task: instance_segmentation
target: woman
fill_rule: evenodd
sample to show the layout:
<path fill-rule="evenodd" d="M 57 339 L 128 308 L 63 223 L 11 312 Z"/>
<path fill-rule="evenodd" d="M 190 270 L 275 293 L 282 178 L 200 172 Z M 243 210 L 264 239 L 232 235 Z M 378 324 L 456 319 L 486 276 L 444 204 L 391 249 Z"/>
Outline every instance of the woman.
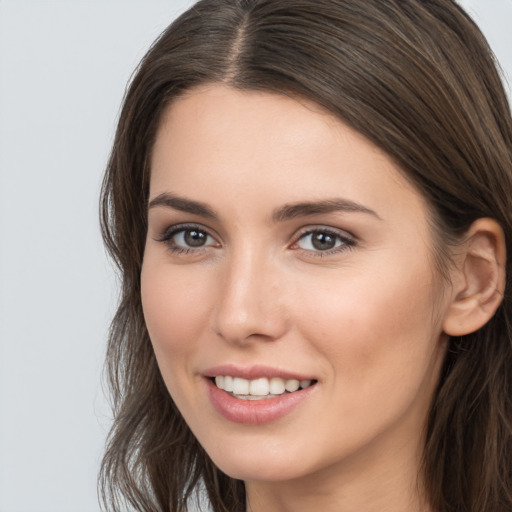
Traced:
<path fill-rule="evenodd" d="M 115 401 L 115 421 L 101 471 L 105 505 L 121 511 L 123 498 L 137 510 L 183 511 L 194 490 L 204 488 L 214 511 L 452 511 L 491 512 L 512 510 L 512 362 L 508 254 L 512 237 L 512 127 L 510 110 L 490 49 L 476 26 L 455 2 L 444 0 L 201 0 L 168 28 L 145 56 L 127 92 L 104 184 L 102 217 L 105 241 L 122 273 L 122 299 L 112 326 L 108 356 L 109 374 Z"/>

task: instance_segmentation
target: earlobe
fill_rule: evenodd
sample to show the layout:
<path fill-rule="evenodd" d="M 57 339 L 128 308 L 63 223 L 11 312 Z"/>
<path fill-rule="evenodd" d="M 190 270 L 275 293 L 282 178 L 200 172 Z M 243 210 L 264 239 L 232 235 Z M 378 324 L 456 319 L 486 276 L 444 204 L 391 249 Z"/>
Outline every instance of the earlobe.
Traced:
<path fill-rule="evenodd" d="M 462 246 L 462 253 L 457 256 L 457 268 L 454 276 L 451 302 L 447 310 L 443 324 L 443 331 L 450 336 L 462 336 L 478 330 L 490 320 L 501 303 L 505 284 L 505 267 L 506 257 L 505 240 L 503 230 L 495 220 L 488 218 L 481 218 L 473 223 L 467 234 L 466 240 Z"/>

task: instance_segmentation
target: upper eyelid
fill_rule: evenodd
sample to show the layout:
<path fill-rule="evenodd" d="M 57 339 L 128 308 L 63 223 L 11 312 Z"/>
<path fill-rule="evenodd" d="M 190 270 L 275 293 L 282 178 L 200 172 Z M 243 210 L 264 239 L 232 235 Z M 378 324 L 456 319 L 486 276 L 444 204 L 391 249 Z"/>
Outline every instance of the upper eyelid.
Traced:
<path fill-rule="evenodd" d="M 198 255 L 219 243 L 216 237 L 212 235 L 208 229 L 204 228 L 201 224 L 193 223 L 182 223 L 178 224 L 172 225 L 164 229 L 157 238 L 153 238 L 156 242 L 164 244 L 168 250 L 177 255 L 180 254 Z M 201 245 L 196 247 L 192 246 L 183 245 L 174 240 L 174 236 L 189 230 L 195 230 L 203 232 L 212 240 L 216 243 L 212 244 Z"/>
<path fill-rule="evenodd" d="M 293 245 L 297 243 L 299 239 L 306 235 L 321 231 L 329 232 L 343 239 L 347 239 L 356 242 L 357 238 L 350 232 L 344 229 L 326 225 L 316 224 L 318 225 L 308 225 L 298 229 L 291 237 L 292 238 L 291 245 Z M 171 237 L 180 232 L 189 229 L 197 229 L 205 232 L 215 240 L 218 242 L 220 238 L 216 232 L 200 223 L 192 222 L 184 222 L 168 226 L 159 233 L 155 240 L 164 242 L 170 239 Z"/>
<path fill-rule="evenodd" d="M 189 229 L 198 229 L 199 231 L 203 231 L 216 240 L 219 237 L 215 234 L 208 228 L 198 223 L 189 223 L 185 222 L 169 226 L 162 230 L 158 236 L 156 240 L 159 241 L 164 241 L 168 239 L 181 231 L 185 231 Z"/>
<path fill-rule="evenodd" d="M 352 233 L 346 230 L 329 226 L 323 225 L 315 225 L 313 226 L 309 226 L 299 229 L 294 236 L 295 241 L 296 241 L 303 236 L 317 232 L 321 232 L 323 231 L 331 233 L 345 239 L 349 239 L 355 242 L 357 239 Z"/>
<path fill-rule="evenodd" d="M 290 249 L 300 251 L 313 257 L 321 256 L 325 257 L 332 256 L 353 248 L 358 244 L 358 239 L 353 235 L 345 230 L 323 225 L 325 226 L 311 226 L 299 231 L 294 238 L 292 243 L 289 246 Z M 340 239 L 342 242 L 339 246 L 328 249 L 322 251 L 320 250 L 304 249 L 299 246 L 300 241 L 306 236 L 316 232 L 323 232 L 328 233 Z"/>

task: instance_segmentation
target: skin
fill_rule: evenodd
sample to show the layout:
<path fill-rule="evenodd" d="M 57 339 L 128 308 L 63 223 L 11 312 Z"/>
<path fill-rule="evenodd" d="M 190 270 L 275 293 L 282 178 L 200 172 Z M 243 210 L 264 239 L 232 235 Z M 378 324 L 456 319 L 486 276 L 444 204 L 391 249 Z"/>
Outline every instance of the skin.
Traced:
<path fill-rule="evenodd" d="M 142 273 L 142 296 L 145 320 L 167 388 L 196 437 L 221 470 L 246 482 L 250 511 L 428 511 L 418 479 L 424 425 L 447 345 L 443 327 L 453 300 L 453 290 L 434 268 L 427 205 L 388 156 L 363 137 L 312 103 L 270 93 L 237 91 L 218 84 L 195 89 L 174 102 L 162 119 L 151 159 L 150 202 L 165 193 L 206 204 L 217 216 L 213 218 L 160 204 L 149 208 L 147 240 Z M 246 366 L 260 364 L 313 376 L 317 381 L 309 397 L 282 419 L 259 425 L 245 425 L 228 421 L 214 409 L 206 392 L 204 373 L 207 368 L 228 363 Z M 272 220 L 272 213 L 287 204 L 338 199 L 349 200 L 372 211 L 338 211 L 304 215 L 284 220 Z M 170 227 L 191 223 L 208 235 L 205 245 L 190 250 L 180 233 L 162 241 Z M 307 232 L 312 229 L 333 231 L 337 246 L 330 252 L 315 249 Z"/>

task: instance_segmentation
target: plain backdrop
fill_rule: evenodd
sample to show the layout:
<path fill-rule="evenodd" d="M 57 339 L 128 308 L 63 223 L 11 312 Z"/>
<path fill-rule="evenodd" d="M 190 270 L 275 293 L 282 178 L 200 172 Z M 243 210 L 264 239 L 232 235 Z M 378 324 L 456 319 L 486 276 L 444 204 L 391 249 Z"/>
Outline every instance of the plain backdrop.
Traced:
<path fill-rule="evenodd" d="M 126 82 L 151 42 L 191 1 L 115 0 L 0 0 L 0 512 L 98 512 L 96 477 L 104 441 L 110 422 L 110 412 L 101 387 L 101 373 L 107 329 L 117 296 L 114 273 L 102 247 L 98 225 L 98 198 L 101 180 Z M 471 11 L 484 31 L 509 77 L 512 73 L 512 0 L 468 0 L 460 2 Z"/>

